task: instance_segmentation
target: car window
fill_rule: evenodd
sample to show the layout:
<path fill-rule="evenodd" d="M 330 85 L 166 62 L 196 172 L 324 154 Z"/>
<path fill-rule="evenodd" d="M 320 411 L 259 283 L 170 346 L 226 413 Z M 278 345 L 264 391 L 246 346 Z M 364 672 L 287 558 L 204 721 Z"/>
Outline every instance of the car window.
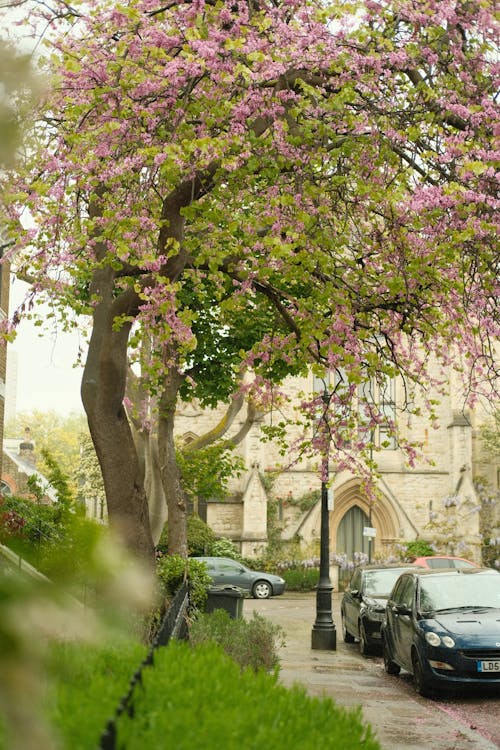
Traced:
<path fill-rule="evenodd" d="M 402 578 L 396 583 L 392 597 L 392 598 L 395 603 L 399 602 L 401 595 L 402 592 L 404 588 L 406 580 L 406 578 Z"/>
<path fill-rule="evenodd" d="M 395 583 L 402 571 L 401 569 L 396 569 L 389 568 L 387 569 L 365 571 L 363 592 L 368 596 L 384 598 L 388 598 L 391 591 Z"/>
<path fill-rule="evenodd" d="M 242 572 L 242 566 L 236 563 L 224 562 L 219 564 L 218 569 L 222 572 L 229 573 Z"/>
<path fill-rule="evenodd" d="M 440 558 L 431 558 L 428 560 L 428 564 L 431 569 L 441 569 L 453 567 L 456 567 L 453 560 Z"/>
<path fill-rule="evenodd" d="M 353 574 L 353 576 L 351 580 L 349 588 L 352 590 L 360 590 L 361 586 L 361 572 L 362 571 L 358 570 Z"/>
<path fill-rule="evenodd" d="M 399 605 L 403 605 L 411 608 L 413 603 L 415 588 L 415 582 L 412 576 L 405 576 L 400 581 L 393 597 L 395 603 Z"/>

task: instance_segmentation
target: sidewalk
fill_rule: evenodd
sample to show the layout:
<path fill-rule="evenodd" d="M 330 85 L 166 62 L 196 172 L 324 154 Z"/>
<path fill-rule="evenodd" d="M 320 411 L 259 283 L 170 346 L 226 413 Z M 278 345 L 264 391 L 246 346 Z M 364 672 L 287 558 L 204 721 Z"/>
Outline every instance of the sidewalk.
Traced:
<path fill-rule="evenodd" d="M 403 674 L 396 679 L 386 675 L 381 657 L 361 658 L 357 648 L 343 643 L 339 609 L 341 594 L 333 595 L 333 617 L 337 632 L 337 651 L 311 650 L 311 633 L 316 613 L 315 593 L 302 594 L 291 592 L 268 600 L 245 599 L 244 604 L 244 615 L 249 616 L 255 611 L 283 628 L 286 634 L 286 646 L 280 650 L 280 681 L 289 686 L 298 682 L 304 685 L 309 694 L 315 696 L 330 696 L 340 705 L 348 707 L 361 706 L 363 716 L 375 731 L 383 750 L 421 750 L 426 747 L 432 750 L 492 750 L 500 747 L 500 743 L 492 741 L 490 732 L 479 730 L 457 710 L 447 710 L 446 704 L 422 698 L 414 692 L 411 676 Z M 498 702 L 494 701 L 491 710 L 497 711 Z"/>

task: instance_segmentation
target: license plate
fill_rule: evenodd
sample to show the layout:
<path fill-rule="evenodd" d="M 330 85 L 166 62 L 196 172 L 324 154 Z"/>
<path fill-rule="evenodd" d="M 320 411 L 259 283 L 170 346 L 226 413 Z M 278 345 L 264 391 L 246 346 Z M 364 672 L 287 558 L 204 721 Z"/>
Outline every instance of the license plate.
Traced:
<path fill-rule="evenodd" d="M 500 672 L 500 660 L 492 661 L 477 661 L 477 670 L 480 672 Z"/>

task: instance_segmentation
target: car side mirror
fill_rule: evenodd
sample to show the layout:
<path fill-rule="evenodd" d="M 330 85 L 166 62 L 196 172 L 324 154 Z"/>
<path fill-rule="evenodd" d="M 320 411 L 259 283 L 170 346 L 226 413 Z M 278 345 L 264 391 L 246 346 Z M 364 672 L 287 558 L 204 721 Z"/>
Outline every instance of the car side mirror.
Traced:
<path fill-rule="evenodd" d="M 412 609 L 405 604 L 401 604 L 393 606 L 392 610 L 397 614 L 402 615 L 407 615 L 407 616 L 411 615 Z"/>
<path fill-rule="evenodd" d="M 359 598 L 361 596 L 361 592 L 357 589 L 350 589 L 350 591 L 351 595 L 355 598 Z"/>

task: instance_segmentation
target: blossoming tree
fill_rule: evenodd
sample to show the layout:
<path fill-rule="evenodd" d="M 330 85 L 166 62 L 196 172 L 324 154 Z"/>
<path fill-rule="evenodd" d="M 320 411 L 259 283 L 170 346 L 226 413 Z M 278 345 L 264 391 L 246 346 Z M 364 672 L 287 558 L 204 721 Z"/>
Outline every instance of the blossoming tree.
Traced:
<path fill-rule="evenodd" d="M 50 54 L 42 64 L 52 73 L 52 85 L 35 118 L 25 166 L 12 182 L 7 207 L 18 267 L 33 279 L 33 293 L 49 295 L 63 313 L 91 316 L 91 333 L 82 383 L 82 399 L 103 474 L 110 518 L 135 553 L 152 560 L 153 548 L 142 472 L 124 405 L 128 357 L 139 342 L 149 354 L 141 359 L 142 375 L 158 403 L 160 462 L 175 544 L 182 551 L 183 511 L 173 444 L 174 409 L 178 395 L 228 400 L 242 366 L 253 372 L 252 397 L 264 404 L 268 385 L 309 366 L 338 375 L 325 407 L 331 412 L 329 441 L 337 467 L 349 466 L 366 447 L 369 430 L 381 417 L 374 402 L 362 396 L 364 384 L 399 373 L 406 379 L 410 407 L 412 388 L 429 386 L 429 357 L 462 372 L 469 398 L 484 392 L 495 376 L 491 340 L 498 335 L 497 152 L 498 121 L 494 53 L 499 28 L 487 4 L 479 0 L 412 0 L 351 2 L 308 0 L 131 0 L 126 4 L 96 0 L 37 8 L 50 27 Z M 31 213 L 31 228 L 19 229 L 23 210 Z M 320 431 L 312 447 L 325 450 L 325 431 Z"/>

